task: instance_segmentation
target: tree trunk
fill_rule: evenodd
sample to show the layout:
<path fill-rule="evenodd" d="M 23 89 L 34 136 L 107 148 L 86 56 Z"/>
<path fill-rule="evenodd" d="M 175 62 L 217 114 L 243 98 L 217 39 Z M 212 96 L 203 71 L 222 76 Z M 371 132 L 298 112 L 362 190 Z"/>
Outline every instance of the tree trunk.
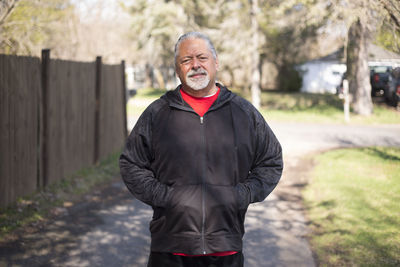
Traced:
<path fill-rule="evenodd" d="M 252 64 L 251 70 L 252 74 L 251 79 L 251 86 L 252 102 L 254 106 L 258 109 L 260 108 L 260 101 L 261 103 L 260 94 L 261 94 L 260 89 L 260 73 L 259 64 L 260 58 L 258 50 L 258 25 L 257 18 L 258 0 L 251 0 L 251 15 L 252 37 L 252 60 L 251 64 Z"/>
<path fill-rule="evenodd" d="M 163 76 L 159 68 L 154 68 L 153 71 L 155 78 L 157 82 L 159 90 L 160 89 L 164 89 L 166 88 L 165 85 L 165 81 Z"/>
<path fill-rule="evenodd" d="M 145 68 L 146 75 L 145 78 L 145 86 L 148 88 L 154 88 L 154 75 L 153 68 L 150 64 L 146 63 Z"/>
<path fill-rule="evenodd" d="M 366 116 L 372 115 L 373 107 L 371 95 L 370 75 L 368 66 L 367 31 L 365 27 L 359 19 L 351 25 L 348 35 L 347 56 L 347 77 L 349 81 L 349 88 L 352 106 L 354 113 Z"/>

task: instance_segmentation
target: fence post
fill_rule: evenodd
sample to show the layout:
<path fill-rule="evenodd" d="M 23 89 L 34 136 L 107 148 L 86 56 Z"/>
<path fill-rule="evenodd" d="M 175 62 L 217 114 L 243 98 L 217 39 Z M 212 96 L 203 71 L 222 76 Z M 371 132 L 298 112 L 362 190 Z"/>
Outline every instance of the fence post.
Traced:
<path fill-rule="evenodd" d="M 47 142 L 48 136 L 48 123 L 47 119 L 48 111 L 48 95 L 49 73 L 50 53 L 50 49 L 43 49 L 41 56 L 41 96 L 39 99 L 40 104 L 39 105 L 39 131 L 38 144 L 39 150 L 38 164 L 37 185 L 39 188 L 48 186 L 48 146 Z"/>
<path fill-rule="evenodd" d="M 122 104 L 123 118 L 123 127 L 124 139 L 128 138 L 127 137 L 127 122 L 126 101 L 126 95 L 127 93 L 126 88 L 126 84 L 125 65 L 125 60 L 123 60 L 121 61 L 122 81 L 122 94 L 123 100 Z"/>
<path fill-rule="evenodd" d="M 94 132 L 94 163 L 97 164 L 99 160 L 99 156 L 100 134 L 100 104 L 101 82 L 102 60 L 102 56 L 97 56 L 96 59 L 95 88 L 95 118 L 94 127 L 95 125 Z"/>

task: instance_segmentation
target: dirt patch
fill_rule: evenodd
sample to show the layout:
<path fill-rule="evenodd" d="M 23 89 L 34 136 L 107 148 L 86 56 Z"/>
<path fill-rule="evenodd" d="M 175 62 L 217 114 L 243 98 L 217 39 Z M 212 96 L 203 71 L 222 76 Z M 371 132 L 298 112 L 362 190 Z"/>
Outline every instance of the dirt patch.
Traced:
<path fill-rule="evenodd" d="M 298 159 L 291 159 L 285 160 L 285 163 L 283 177 L 277 188 L 275 192 L 280 200 L 297 202 L 301 205 L 303 200 L 301 190 L 308 184 L 309 180 L 309 175 L 315 165 L 314 156 L 318 153 L 312 153 L 314 154 L 309 154 Z"/>

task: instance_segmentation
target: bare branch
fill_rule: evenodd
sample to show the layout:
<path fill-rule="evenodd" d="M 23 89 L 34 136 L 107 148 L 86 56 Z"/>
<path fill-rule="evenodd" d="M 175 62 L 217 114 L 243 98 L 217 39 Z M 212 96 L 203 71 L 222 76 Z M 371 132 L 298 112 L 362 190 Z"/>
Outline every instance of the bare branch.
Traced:
<path fill-rule="evenodd" d="M 398 31 L 400 32 L 400 8 L 398 3 L 397 5 L 390 1 L 384 0 L 379 0 L 379 1 L 383 7 L 387 12 L 390 17 L 390 18 L 395 25 Z"/>
<path fill-rule="evenodd" d="M 0 25 L 2 24 L 7 17 L 11 12 L 15 6 L 15 5 L 18 0 L 1 0 L 0 3 Z"/>

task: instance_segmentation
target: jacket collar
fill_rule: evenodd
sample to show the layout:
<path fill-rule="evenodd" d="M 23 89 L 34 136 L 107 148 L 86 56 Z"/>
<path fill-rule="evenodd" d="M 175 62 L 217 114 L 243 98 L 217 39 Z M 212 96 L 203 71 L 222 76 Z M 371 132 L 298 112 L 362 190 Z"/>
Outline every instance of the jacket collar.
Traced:
<path fill-rule="evenodd" d="M 181 95 L 180 90 L 182 85 L 179 85 L 177 88 L 164 94 L 161 98 L 165 100 L 169 103 L 169 105 L 174 107 L 177 108 L 185 110 L 192 110 L 192 109 L 183 99 Z M 224 86 L 218 83 L 215 84 L 220 88 L 220 92 L 217 99 L 210 108 L 210 110 L 218 108 L 223 105 L 227 102 L 231 100 L 235 95 L 228 89 Z"/>

